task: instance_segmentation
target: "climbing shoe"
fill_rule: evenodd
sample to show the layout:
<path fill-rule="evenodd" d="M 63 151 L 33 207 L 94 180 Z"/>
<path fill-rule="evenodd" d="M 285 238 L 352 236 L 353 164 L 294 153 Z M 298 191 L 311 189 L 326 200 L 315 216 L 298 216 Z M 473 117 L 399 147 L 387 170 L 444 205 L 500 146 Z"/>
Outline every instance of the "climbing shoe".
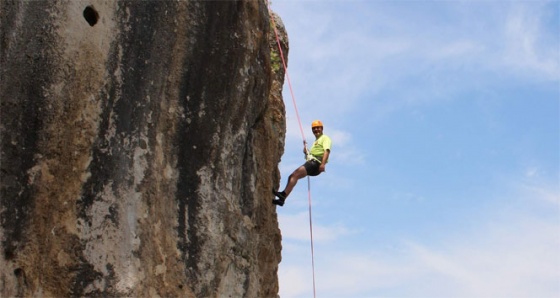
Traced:
<path fill-rule="evenodd" d="M 273 190 L 273 194 L 278 197 L 278 199 L 274 199 L 273 198 L 272 203 L 276 205 L 283 206 L 286 198 L 287 197 L 285 192 L 284 191 L 280 192 Z"/>
<path fill-rule="evenodd" d="M 285 199 L 274 199 L 273 198 L 272 203 L 276 205 L 283 206 L 285 201 Z"/>

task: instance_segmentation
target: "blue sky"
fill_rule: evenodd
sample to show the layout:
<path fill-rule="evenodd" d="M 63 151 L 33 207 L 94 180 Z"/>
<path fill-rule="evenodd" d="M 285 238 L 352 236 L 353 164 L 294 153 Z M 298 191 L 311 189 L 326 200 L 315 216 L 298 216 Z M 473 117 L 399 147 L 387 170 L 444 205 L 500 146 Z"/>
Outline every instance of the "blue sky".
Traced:
<path fill-rule="evenodd" d="M 362 1 L 272 0 L 271 8 L 280 15 L 288 31 L 290 46 L 288 69 L 307 140 L 313 141 L 310 124 L 315 118 L 324 121 L 324 131 L 334 142 L 326 174 L 311 179 L 317 297 L 560 297 L 560 1 Z M 279 271 L 280 297 L 313 297 L 308 210 L 307 180 L 301 180 L 283 207 L 277 207 L 283 238 L 283 257 Z M 286 83 L 284 89 L 288 127 L 285 152 L 280 165 L 283 188 L 290 173 L 302 163 L 302 140 L 289 89 Z"/>

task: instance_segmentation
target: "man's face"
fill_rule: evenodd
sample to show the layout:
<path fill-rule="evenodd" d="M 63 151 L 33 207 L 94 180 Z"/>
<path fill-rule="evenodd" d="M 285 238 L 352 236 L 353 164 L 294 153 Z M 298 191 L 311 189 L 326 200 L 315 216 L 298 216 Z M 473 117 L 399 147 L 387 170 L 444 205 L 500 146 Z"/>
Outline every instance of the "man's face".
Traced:
<path fill-rule="evenodd" d="M 321 136 L 323 132 L 323 127 L 313 127 L 312 129 L 313 133 L 316 137 Z"/>

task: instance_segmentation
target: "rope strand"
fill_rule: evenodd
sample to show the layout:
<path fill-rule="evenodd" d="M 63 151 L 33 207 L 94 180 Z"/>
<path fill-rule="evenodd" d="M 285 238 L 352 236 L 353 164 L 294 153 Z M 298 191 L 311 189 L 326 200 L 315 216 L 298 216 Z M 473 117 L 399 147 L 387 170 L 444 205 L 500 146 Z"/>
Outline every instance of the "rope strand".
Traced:
<path fill-rule="evenodd" d="M 308 175 L 308 194 L 309 214 L 310 235 L 311 254 L 313 281 L 313 297 L 316 297 L 315 275 L 314 256 L 313 234 L 312 219 L 312 209 L 311 190 L 310 177 Z"/>
<path fill-rule="evenodd" d="M 279 36 L 271 9 L 270 8 L 270 4 L 267 0 L 267 6 L 269 11 L 269 15 L 271 20 L 275 35 L 280 55 L 283 65 L 288 83 L 289 88 L 294 108 L 298 122 L 302 138 L 307 151 L 307 144 L 302 124 L 296 102 L 291 82 L 286 63 L 282 49 Z M 313 297 L 316 298 L 315 272 L 314 259 L 313 229 L 312 224 L 312 210 L 311 189 L 310 178 L 308 175 L 308 193 L 309 215 L 310 237 L 311 254 L 312 270 L 313 292 Z"/>
<path fill-rule="evenodd" d="M 300 118 L 293 90 L 289 74 L 281 45 L 280 39 L 277 30 L 276 26 L 272 12 L 269 7 L 269 13 L 270 17 L 273 27 L 280 55 L 287 80 L 294 108 L 298 122 L 301 135 L 304 142 L 306 144 L 306 140 L 302 124 Z"/>

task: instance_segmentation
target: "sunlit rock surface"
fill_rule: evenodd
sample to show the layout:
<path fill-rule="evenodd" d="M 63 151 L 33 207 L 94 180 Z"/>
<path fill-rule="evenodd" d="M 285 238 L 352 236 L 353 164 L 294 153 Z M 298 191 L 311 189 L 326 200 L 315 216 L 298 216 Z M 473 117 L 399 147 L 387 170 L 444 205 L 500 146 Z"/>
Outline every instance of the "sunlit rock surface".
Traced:
<path fill-rule="evenodd" d="M 38 296 L 231 297 L 276 297 L 278 292 L 277 268 L 280 261 L 281 237 L 270 190 L 279 183 L 278 163 L 283 152 L 285 132 L 285 112 L 281 94 L 283 74 L 276 50 L 265 1 L 81 1 L 17 1 L 1 0 L 0 5 L 1 194 L 0 209 L 0 296 Z M 287 55 L 287 37 L 280 27 L 284 49 Z"/>

